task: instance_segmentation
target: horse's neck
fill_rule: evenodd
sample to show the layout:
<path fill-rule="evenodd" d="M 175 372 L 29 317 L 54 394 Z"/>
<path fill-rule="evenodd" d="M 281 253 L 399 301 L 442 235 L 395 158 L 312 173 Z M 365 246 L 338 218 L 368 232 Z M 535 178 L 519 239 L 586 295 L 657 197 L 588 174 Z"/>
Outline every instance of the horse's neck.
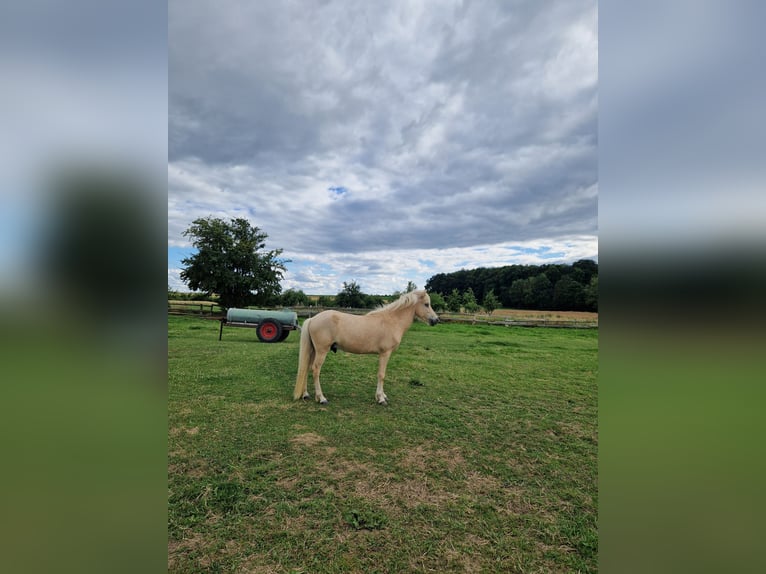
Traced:
<path fill-rule="evenodd" d="M 406 308 L 402 308 L 395 311 L 391 312 L 390 316 L 394 319 L 395 324 L 400 328 L 400 332 L 403 333 L 409 328 L 414 321 L 415 316 L 414 307 L 408 307 Z"/>

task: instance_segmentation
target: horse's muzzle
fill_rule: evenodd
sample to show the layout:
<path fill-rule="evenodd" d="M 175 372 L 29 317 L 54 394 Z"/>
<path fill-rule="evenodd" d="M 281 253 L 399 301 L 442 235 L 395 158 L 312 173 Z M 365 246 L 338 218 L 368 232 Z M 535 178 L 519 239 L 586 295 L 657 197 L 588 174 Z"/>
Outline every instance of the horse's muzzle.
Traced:
<path fill-rule="evenodd" d="M 433 317 L 428 320 L 430 326 L 433 326 L 440 322 L 439 318 L 437 317 Z"/>

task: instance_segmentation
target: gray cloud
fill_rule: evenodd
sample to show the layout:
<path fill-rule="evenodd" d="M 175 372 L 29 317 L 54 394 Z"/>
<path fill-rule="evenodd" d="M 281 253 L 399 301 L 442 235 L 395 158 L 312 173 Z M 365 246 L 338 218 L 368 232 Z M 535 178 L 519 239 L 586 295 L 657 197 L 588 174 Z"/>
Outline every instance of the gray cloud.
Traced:
<path fill-rule="evenodd" d="M 169 4 L 169 242 L 182 245 L 180 233 L 196 216 L 252 213 L 251 221 L 266 230 L 274 244 L 299 254 L 364 253 L 388 249 L 440 249 L 545 240 L 553 247 L 571 237 L 592 236 L 595 254 L 597 222 L 597 15 L 595 2 L 442 2 L 344 3 L 242 2 L 232 0 L 205 4 L 174 1 Z M 329 190 L 337 186 L 348 190 L 340 195 Z"/>

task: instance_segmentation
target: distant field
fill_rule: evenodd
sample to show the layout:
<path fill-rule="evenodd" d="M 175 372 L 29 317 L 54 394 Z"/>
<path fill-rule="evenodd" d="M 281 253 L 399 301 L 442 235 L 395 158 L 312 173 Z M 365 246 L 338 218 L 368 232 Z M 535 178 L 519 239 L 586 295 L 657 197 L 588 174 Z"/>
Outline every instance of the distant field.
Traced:
<path fill-rule="evenodd" d="M 482 311 L 474 313 L 460 313 L 440 312 L 440 317 L 445 321 L 458 321 L 476 323 L 506 323 L 518 325 L 543 325 L 565 327 L 577 327 L 596 328 L 598 324 L 598 313 L 573 311 L 549 311 L 506 309 L 497 309 L 490 316 Z"/>
<path fill-rule="evenodd" d="M 455 324 L 413 325 L 389 363 L 386 387 L 390 407 L 379 407 L 374 401 L 376 357 L 341 353 L 329 356 L 322 371 L 323 389 L 330 405 L 291 400 L 298 354 L 297 332 L 278 344 L 261 344 L 251 329 L 231 329 L 220 343 L 216 323 L 192 317 L 168 317 L 169 434 L 168 439 L 169 520 L 168 571 L 173 572 L 481 572 L 594 572 L 597 568 L 597 330 L 530 328 Z"/>
<path fill-rule="evenodd" d="M 503 318 L 508 317 L 520 319 L 532 318 L 533 319 L 562 319 L 582 321 L 598 321 L 598 313 L 578 311 L 546 311 L 528 310 L 506 309 L 497 309 L 492 313 L 491 317 L 498 317 Z"/>

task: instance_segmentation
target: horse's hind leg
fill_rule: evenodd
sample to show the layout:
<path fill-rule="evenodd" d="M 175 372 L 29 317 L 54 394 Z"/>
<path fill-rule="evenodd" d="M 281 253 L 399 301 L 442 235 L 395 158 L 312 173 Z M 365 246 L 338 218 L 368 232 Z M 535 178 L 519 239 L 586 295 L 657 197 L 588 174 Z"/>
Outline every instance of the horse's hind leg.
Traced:
<path fill-rule="evenodd" d="M 305 401 L 311 399 L 307 389 L 308 385 L 308 376 L 307 373 L 303 380 L 302 393 L 301 399 Z M 313 371 L 313 366 L 315 361 L 316 353 L 312 343 L 310 351 L 309 358 L 309 364 L 307 368 Z"/>
<path fill-rule="evenodd" d="M 328 402 L 322 392 L 320 382 L 320 371 L 327 354 L 327 349 L 321 352 L 317 350 L 312 367 L 312 371 L 315 389 L 315 400 L 321 404 L 327 404 Z"/>
<path fill-rule="evenodd" d="M 387 405 L 387 397 L 384 392 L 383 387 L 387 364 L 392 352 L 390 351 L 379 354 L 379 365 L 377 377 L 376 402 L 382 405 Z"/>

